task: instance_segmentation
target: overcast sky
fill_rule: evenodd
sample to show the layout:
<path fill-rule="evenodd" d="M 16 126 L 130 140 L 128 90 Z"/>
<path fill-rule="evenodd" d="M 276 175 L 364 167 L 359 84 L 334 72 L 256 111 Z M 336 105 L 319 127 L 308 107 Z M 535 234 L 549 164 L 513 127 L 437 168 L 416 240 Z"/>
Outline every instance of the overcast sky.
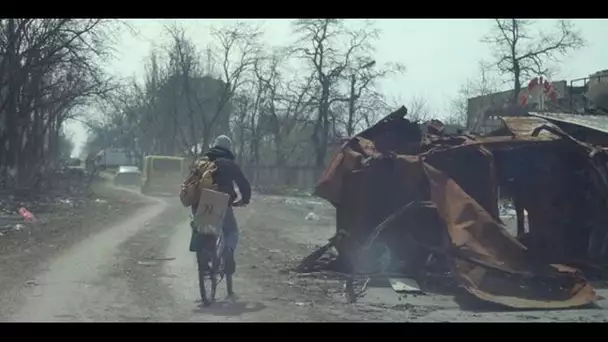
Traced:
<path fill-rule="evenodd" d="M 479 40 L 491 29 L 492 20 L 478 19 L 380 19 L 375 21 L 377 28 L 382 31 L 376 45 L 375 60 L 380 64 L 393 61 L 405 64 L 406 72 L 402 75 L 393 77 L 381 83 L 382 91 L 391 97 L 400 99 L 406 102 L 414 96 L 424 97 L 428 102 L 433 112 L 440 117 L 446 114 L 449 102 L 456 94 L 460 85 L 468 78 L 474 76 L 478 60 L 491 58 L 490 49 Z M 118 77 L 143 76 L 145 62 L 151 48 L 164 42 L 163 26 L 168 23 L 178 22 L 184 26 L 188 35 L 200 48 L 205 48 L 210 41 L 209 26 L 219 26 L 232 23 L 237 20 L 205 20 L 201 19 L 181 20 L 129 20 L 130 24 L 135 28 L 138 34 L 134 34 L 126 28 L 119 34 L 116 58 L 108 62 L 109 71 Z M 604 19 L 573 20 L 589 44 L 586 48 L 572 53 L 564 59 L 556 79 L 571 79 L 585 77 L 594 72 L 608 68 L 608 20 Z M 292 41 L 290 19 L 272 19 L 270 20 L 255 20 L 263 24 L 266 43 L 273 45 L 284 45 Z M 81 145 L 86 138 L 86 132 L 80 124 L 72 123 L 68 127 L 75 135 L 76 144 Z M 554 24 L 553 19 L 541 22 L 542 26 Z"/>

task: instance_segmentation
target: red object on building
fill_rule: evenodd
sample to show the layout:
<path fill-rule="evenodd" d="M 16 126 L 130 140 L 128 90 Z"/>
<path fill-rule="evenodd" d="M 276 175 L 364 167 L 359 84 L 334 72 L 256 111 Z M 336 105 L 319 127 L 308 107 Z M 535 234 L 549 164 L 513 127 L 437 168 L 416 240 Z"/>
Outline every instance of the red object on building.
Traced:
<path fill-rule="evenodd" d="M 556 102 L 557 100 L 557 93 L 554 91 L 549 94 L 549 97 L 552 102 Z"/>
<path fill-rule="evenodd" d="M 537 78 L 533 78 L 528 84 L 528 90 L 531 91 L 532 91 L 532 89 L 538 85 L 539 79 Z"/>

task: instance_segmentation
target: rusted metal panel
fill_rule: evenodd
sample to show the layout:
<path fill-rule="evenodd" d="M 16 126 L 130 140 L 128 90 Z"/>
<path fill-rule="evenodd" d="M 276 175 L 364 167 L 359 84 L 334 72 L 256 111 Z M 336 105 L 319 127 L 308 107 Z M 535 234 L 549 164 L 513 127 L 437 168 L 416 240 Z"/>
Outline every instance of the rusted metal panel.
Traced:
<path fill-rule="evenodd" d="M 529 114 L 539 118 L 572 124 L 578 126 L 587 128 L 608 134 L 608 116 L 604 115 L 592 115 L 570 114 L 566 113 L 536 112 L 530 112 Z"/>
<path fill-rule="evenodd" d="M 562 266 L 545 265 L 544 269 L 529 262 L 528 249 L 508 233 L 501 224 L 470 196 L 451 178 L 444 173 L 425 163 L 425 171 L 430 180 L 432 201 L 437 205 L 438 212 L 444 221 L 454 249 L 466 253 L 469 258 L 453 258 L 453 268 L 467 291 L 481 299 L 515 308 L 562 308 L 583 306 L 597 300 L 595 292 L 575 270 Z M 471 263 L 472 259 L 479 261 L 493 268 L 481 266 L 477 263 Z M 553 284 L 547 284 L 547 280 L 553 280 Z"/>
<path fill-rule="evenodd" d="M 392 255 L 397 255 L 424 268 L 424 255 L 412 249 L 411 242 L 447 256 L 455 276 L 468 292 L 480 299 L 516 308 L 567 308 L 585 305 L 597 299 L 594 291 L 577 270 L 557 263 L 540 264 L 534 261 L 535 249 L 530 249 L 508 233 L 498 217 L 496 188 L 500 182 L 509 182 L 513 176 L 509 170 L 511 158 L 527 151 L 526 158 L 546 159 L 547 151 L 556 151 L 558 157 L 573 158 L 595 176 L 596 187 L 605 189 L 603 197 L 608 199 L 608 172 L 606 168 L 607 153 L 574 139 L 546 120 L 532 117 L 502 118 L 510 135 L 481 137 L 447 136 L 441 134 L 413 135 L 419 142 L 417 147 L 412 147 L 412 138 L 404 137 L 403 129 L 411 129 L 412 123 L 402 117 L 406 111 L 402 110 L 394 113 L 346 144 L 325 172 L 316 189 L 317 194 L 333 203 L 337 210 L 337 229 L 343 239 L 335 246 L 355 265 L 359 254 L 377 226 L 409 203 L 433 203 L 398 213 L 377 237 L 389 246 Z M 519 188 L 529 188 L 525 168 L 538 164 L 533 174 L 548 185 L 544 189 L 568 190 L 558 178 L 550 177 L 552 164 L 533 163 L 526 159 L 520 167 L 524 170 L 514 175 L 520 182 Z M 539 206 L 530 212 L 532 224 L 561 237 L 551 226 L 554 222 L 540 219 L 553 216 L 567 223 L 562 227 L 573 228 L 563 215 L 587 215 L 570 211 L 559 212 L 556 208 Z M 556 199 L 537 190 L 538 202 L 550 204 Z M 577 170 L 566 170 L 563 175 L 567 176 Z M 568 203 L 568 195 L 560 198 Z M 567 236 L 559 240 L 568 242 Z"/>
<path fill-rule="evenodd" d="M 532 136 L 533 132 L 540 127 L 545 126 L 549 126 L 557 129 L 557 126 L 544 119 L 535 117 L 527 116 L 521 117 L 499 117 L 503 122 L 511 133 L 517 137 L 527 137 Z M 538 135 L 538 138 L 543 139 L 552 140 L 559 139 L 559 137 L 552 133 L 545 130 Z"/>

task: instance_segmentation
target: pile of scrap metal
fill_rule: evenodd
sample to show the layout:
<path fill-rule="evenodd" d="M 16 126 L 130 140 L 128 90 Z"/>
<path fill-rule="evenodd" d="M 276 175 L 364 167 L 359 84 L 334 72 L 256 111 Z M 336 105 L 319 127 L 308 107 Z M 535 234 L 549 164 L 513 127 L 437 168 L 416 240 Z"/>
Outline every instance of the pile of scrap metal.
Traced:
<path fill-rule="evenodd" d="M 342 264 L 352 273 L 359 272 L 367 262 L 373 246 L 385 246 L 390 252 L 390 266 L 382 272 L 407 272 L 415 278 L 429 269 L 429 259 L 442 260 L 452 278 L 471 294 L 479 299 L 512 308 L 547 309 L 579 307 L 593 303 L 598 297 L 580 269 L 603 256 L 608 216 L 608 155 L 605 151 L 576 140 L 548 121 L 537 117 L 503 117 L 504 128 L 486 136 L 452 136 L 441 133 L 441 123 L 429 126 L 427 132 L 420 132 L 420 126 L 405 119 L 407 109 L 402 107 L 359 135 L 346 142 L 323 174 L 315 192 L 336 207 L 337 233 L 329 242 L 338 252 Z M 499 196 L 513 199 L 518 212 L 527 211 L 529 232 L 523 232 L 523 219 L 518 219 L 518 231 L 523 235 L 515 237 L 507 231 L 499 215 Z M 306 259 L 305 265 L 319 257 L 322 251 Z"/>

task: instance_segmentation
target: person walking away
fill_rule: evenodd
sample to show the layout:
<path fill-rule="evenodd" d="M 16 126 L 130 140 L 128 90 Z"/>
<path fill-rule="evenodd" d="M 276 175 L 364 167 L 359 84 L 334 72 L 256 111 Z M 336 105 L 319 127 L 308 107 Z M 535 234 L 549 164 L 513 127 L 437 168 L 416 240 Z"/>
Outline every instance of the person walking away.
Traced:
<path fill-rule="evenodd" d="M 211 173 L 212 183 L 216 191 L 230 195 L 229 206 L 226 212 L 222 229 L 225 247 L 223 253 L 225 268 L 228 299 L 236 300 L 236 296 L 233 290 L 232 277 L 236 270 L 236 263 L 234 257 L 234 253 L 237 247 L 239 234 L 238 225 L 232 207 L 237 206 L 245 206 L 249 203 L 251 196 L 251 186 L 238 165 L 232 152 L 232 141 L 227 135 L 220 135 L 215 140 L 211 149 L 195 162 L 195 166 L 182 186 L 180 197 L 184 205 L 191 205 L 193 215 L 195 215 L 200 197 L 200 190 L 196 191 L 199 185 L 192 187 L 194 179 L 197 183 L 203 176 L 205 168 L 209 168 L 210 162 L 215 166 Z M 189 249 L 194 252 L 198 251 L 194 230 Z M 241 199 L 235 202 L 237 197 L 234 187 L 235 182 L 241 195 Z"/>

